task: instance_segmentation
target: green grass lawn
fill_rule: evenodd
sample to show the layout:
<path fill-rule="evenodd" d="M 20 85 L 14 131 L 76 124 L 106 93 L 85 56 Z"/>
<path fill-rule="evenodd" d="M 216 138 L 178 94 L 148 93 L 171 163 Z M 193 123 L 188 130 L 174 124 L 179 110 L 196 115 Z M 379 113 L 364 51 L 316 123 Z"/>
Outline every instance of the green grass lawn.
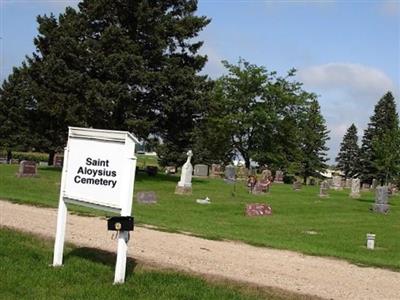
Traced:
<path fill-rule="evenodd" d="M 162 271 L 139 264 L 133 260 L 128 261 L 126 281 L 124 285 L 113 285 L 115 258 L 113 254 L 89 248 L 77 248 L 67 244 L 64 253 L 64 267 L 56 268 L 50 267 L 53 251 L 53 242 L 6 229 L 0 229 L 0 299 L 128 299 L 202 299 L 206 300 L 213 299 L 295 299 L 295 295 L 288 293 L 279 294 L 278 290 L 245 287 L 244 285 L 207 280 L 167 270 Z"/>
<path fill-rule="evenodd" d="M 299 251 L 308 254 L 343 258 L 356 263 L 390 268 L 400 270 L 400 197 L 391 197 L 391 211 L 387 216 L 369 212 L 375 198 L 371 192 L 363 193 L 361 199 L 352 199 L 348 198 L 349 190 L 334 192 L 330 191 L 330 198 L 320 200 L 317 187 L 304 187 L 302 191 L 294 192 L 289 185 L 273 185 L 269 195 L 256 196 L 248 194 L 243 183 L 236 184 L 236 195 L 232 197 L 233 185 L 225 184 L 221 179 L 193 179 L 193 196 L 179 196 L 174 194 L 175 185 L 180 178 L 161 175 L 154 177 L 140 174 L 136 179 L 134 191 L 156 191 L 159 203 L 152 205 L 139 204 L 134 200 L 133 210 L 137 222 L 156 226 L 164 230 L 190 232 L 196 235 L 212 239 L 238 240 L 255 245 Z M 0 165 L 0 198 L 14 200 L 20 202 L 56 207 L 58 203 L 60 171 L 52 169 L 39 169 L 39 178 L 15 178 L 17 166 Z M 245 203 L 260 202 L 271 204 L 274 214 L 269 217 L 244 217 Z M 376 233 L 376 250 L 372 251 L 366 249 L 365 244 L 366 233 Z M 212 205 L 202 205 L 195 203 L 195 199 L 207 197 L 211 199 Z M 318 234 L 308 234 L 311 230 Z M 94 212 L 98 214 L 107 214 L 102 212 Z M 78 210 L 84 211 L 83 207 Z"/>

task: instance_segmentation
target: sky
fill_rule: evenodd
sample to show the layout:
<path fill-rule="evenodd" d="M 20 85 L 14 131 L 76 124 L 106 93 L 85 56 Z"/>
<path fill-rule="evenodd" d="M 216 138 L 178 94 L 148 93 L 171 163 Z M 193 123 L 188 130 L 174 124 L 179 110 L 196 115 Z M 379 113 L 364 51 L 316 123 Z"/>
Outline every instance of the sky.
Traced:
<path fill-rule="evenodd" d="M 298 69 L 296 79 L 304 84 L 304 90 L 318 94 L 322 113 L 330 130 L 329 151 L 328 155 L 332 163 L 336 156 L 343 136 L 349 126 L 353 123 L 358 127 L 360 141 L 377 101 L 389 90 L 393 92 L 400 113 L 400 0 L 341 1 L 309 0 L 300 1 L 218 0 L 199 0 L 197 15 L 204 15 L 211 19 L 211 23 L 200 33 L 199 39 L 205 41 L 200 53 L 208 55 L 208 62 L 202 72 L 214 79 L 226 73 L 221 60 L 236 63 L 240 57 L 254 64 L 265 67 L 270 71 L 275 71 L 284 76 L 289 69 L 294 68 Z M 26 55 L 30 55 L 34 50 L 33 39 L 37 32 L 36 16 L 52 12 L 56 15 L 64 11 L 66 6 L 76 7 L 77 1 L 51 0 L 0 0 L 0 80 L 5 79 L 12 71 L 13 66 L 19 66 Z"/>

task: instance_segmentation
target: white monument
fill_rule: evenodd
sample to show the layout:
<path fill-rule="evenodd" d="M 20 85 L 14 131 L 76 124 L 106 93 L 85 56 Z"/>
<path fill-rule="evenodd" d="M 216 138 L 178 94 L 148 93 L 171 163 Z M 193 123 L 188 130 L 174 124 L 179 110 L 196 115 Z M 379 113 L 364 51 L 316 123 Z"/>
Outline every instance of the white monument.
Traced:
<path fill-rule="evenodd" d="M 131 216 L 134 179 L 136 166 L 135 145 L 139 141 L 128 132 L 69 127 L 68 141 L 64 153 L 64 161 L 61 181 L 56 233 L 54 249 L 53 266 L 62 266 L 67 214 L 67 204 L 74 204 L 117 213 L 124 217 Z M 127 248 L 129 237 L 129 231 L 119 231 L 118 237 L 117 254 L 114 283 L 123 283 L 125 279 Z M 105 231 L 108 223 L 104 222 Z"/>
<path fill-rule="evenodd" d="M 193 167 L 190 162 L 193 155 L 192 151 L 190 149 L 187 153 L 187 160 L 183 166 L 182 167 L 180 180 L 177 185 L 176 187 L 175 194 L 191 194 L 192 192 L 192 185 L 191 180 L 192 182 L 192 177 Z"/>
<path fill-rule="evenodd" d="M 360 179 L 356 178 L 352 180 L 352 183 L 350 197 L 353 198 L 359 198 L 361 196 L 360 193 Z"/>

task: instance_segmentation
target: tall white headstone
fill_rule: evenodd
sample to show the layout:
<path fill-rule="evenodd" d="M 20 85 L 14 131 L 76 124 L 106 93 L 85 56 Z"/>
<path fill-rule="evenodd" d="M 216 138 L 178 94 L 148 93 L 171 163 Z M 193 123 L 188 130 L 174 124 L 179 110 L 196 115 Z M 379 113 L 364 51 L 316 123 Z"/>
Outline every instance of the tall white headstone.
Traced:
<path fill-rule="evenodd" d="M 192 190 L 192 179 L 193 167 L 191 163 L 191 159 L 193 155 L 192 151 L 190 149 L 187 153 L 187 160 L 183 166 L 182 167 L 180 180 L 177 185 L 176 188 L 175 193 L 178 194 L 191 194 Z"/>

